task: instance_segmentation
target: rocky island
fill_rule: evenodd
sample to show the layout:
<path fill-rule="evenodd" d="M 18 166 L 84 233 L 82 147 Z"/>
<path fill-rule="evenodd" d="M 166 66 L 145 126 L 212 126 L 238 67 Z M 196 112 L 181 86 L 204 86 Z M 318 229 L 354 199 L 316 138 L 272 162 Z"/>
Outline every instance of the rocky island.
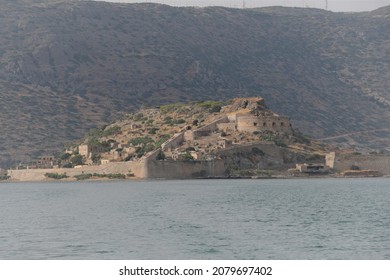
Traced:
<path fill-rule="evenodd" d="M 390 158 L 383 155 L 369 155 L 363 156 L 344 152 L 336 154 L 333 147 L 311 139 L 294 130 L 289 118 L 275 113 L 268 109 L 263 98 L 254 97 L 250 98 L 236 98 L 226 102 L 214 101 L 169 104 L 154 108 L 147 108 L 125 115 L 121 119 L 101 129 L 93 129 L 79 143 L 68 146 L 64 151 L 56 156 L 47 156 L 29 164 L 8 171 L 7 177 L 12 180 L 29 181 L 51 179 L 68 179 L 113 178 L 170 179 L 219 178 L 235 178 L 248 177 L 263 178 L 314 175 L 353 170 L 345 175 L 354 175 L 377 176 L 390 173 Z"/>

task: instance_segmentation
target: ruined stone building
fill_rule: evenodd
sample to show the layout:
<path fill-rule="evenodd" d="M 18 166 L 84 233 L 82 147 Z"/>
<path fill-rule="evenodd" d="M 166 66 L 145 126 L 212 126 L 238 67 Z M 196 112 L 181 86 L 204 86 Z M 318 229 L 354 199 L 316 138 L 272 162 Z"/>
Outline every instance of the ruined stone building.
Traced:
<path fill-rule="evenodd" d="M 211 135 L 217 133 L 222 133 L 234 135 L 238 135 L 243 133 L 247 133 L 251 134 L 269 131 L 275 133 L 287 134 L 289 135 L 293 134 L 293 130 L 289 120 L 287 117 L 280 116 L 267 109 L 262 98 L 235 98 L 232 103 L 222 108 L 221 114 L 217 118 L 205 125 L 193 130 L 189 129 L 176 134 L 167 141 L 161 147 L 164 152 L 172 151 L 179 148 L 186 142 L 198 142 L 202 139 L 205 140 L 209 139 L 215 147 L 225 149 L 232 145 L 232 140 L 226 138 L 215 141 Z M 206 149 L 204 152 L 208 152 Z"/>

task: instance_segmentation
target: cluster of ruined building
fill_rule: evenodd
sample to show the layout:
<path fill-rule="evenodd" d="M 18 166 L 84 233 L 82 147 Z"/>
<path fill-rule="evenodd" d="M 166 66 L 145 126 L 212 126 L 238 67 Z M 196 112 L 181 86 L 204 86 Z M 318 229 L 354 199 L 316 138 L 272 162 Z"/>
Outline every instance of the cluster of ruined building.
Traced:
<path fill-rule="evenodd" d="M 238 98 L 234 100 L 232 105 L 223 108 L 222 113 L 218 118 L 210 122 L 206 125 L 193 129 L 184 130 L 176 134 L 167 141 L 160 147 L 167 157 L 175 160 L 180 159 L 180 156 L 185 153 L 184 148 L 195 147 L 190 153 L 194 159 L 202 159 L 206 158 L 217 150 L 230 148 L 230 147 L 244 144 L 247 141 L 242 141 L 244 135 L 253 135 L 254 133 L 267 132 L 293 135 L 293 130 L 288 117 L 280 116 L 265 108 L 264 101 L 262 98 Z M 241 135 L 241 139 L 233 136 Z"/>
<path fill-rule="evenodd" d="M 196 126 L 194 129 L 187 126 L 183 127 L 182 131 L 174 135 L 161 145 L 161 149 L 164 153 L 166 159 L 179 160 L 184 159 L 183 155 L 189 153 L 194 160 L 209 159 L 211 153 L 221 149 L 225 149 L 233 146 L 243 144 L 238 140 L 236 140 L 229 136 L 242 133 L 252 134 L 256 132 L 266 131 L 291 135 L 293 132 L 292 127 L 288 118 L 276 114 L 266 108 L 263 99 L 257 97 L 255 98 L 236 98 L 233 104 L 224 108 L 226 112 L 222 112 L 216 119 L 202 126 Z M 88 144 L 83 144 L 78 146 L 78 153 L 83 156 L 87 165 L 93 165 L 94 163 L 92 159 L 94 154 L 101 154 L 100 164 L 106 164 L 110 162 L 115 162 L 127 160 L 133 155 L 137 147 L 126 143 L 119 143 L 113 140 L 109 140 L 110 146 L 110 151 L 103 153 L 103 151 L 94 149 Z M 143 128 L 141 124 L 135 122 L 131 125 L 135 129 Z M 145 157 L 149 157 L 153 152 L 145 155 Z"/>

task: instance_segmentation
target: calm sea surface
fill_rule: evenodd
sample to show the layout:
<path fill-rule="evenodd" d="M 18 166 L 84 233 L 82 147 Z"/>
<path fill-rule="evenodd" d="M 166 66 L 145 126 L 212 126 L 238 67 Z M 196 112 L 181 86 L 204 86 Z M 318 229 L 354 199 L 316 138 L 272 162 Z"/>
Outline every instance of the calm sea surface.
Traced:
<path fill-rule="evenodd" d="M 78 183 L 0 183 L 0 259 L 390 259 L 390 179 L 376 179 L 309 179 L 277 180 L 215 180 L 86 182 Z"/>

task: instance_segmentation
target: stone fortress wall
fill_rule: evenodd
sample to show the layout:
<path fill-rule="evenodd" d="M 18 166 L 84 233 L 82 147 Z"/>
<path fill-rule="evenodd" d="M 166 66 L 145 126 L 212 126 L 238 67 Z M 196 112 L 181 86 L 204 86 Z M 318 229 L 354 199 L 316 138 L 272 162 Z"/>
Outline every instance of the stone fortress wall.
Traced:
<path fill-rule="evenodd" d="M 380 172 L 383 175 L 390 175 L 390 157 L 385 155 L 375 154 L 377 155 L 369 155 L 347 154 L 345 155 L 341 154 L 333 153 L 326 155 L 326 165 L 335 170 L 340 172 L 350 170 L 352 169 L 352 167 L 358 168 L 361 170 L 372 170 Z"/>
<path fill-rule="evenodd" d="M 197 161 L 183 161 L 161 160 L 156 160 L 156 156 L 160 152 L 160 148 L 148 154 L 139 161 L 119 162 L 111 162 L 101 165 L 97 165 L 89 166 L 85 165 L 73 168 L 30 169 L 8 170 L 8 175 L 12 181 L 43 181 L 47 180 L 46 173 L 65 174 L 71 178 L 78 175 L 85 174 L 133 174 L 135 178 L 142 179 L 191 179 L 213 177 L 221 177 L 225 176 L 225 168 L 223 160 Z"/>
<path fill-rule="evenodd" d="M 222 131 L 226 133 L 230 133 L 236 131 L 237 131 L 236 123 L 234 122 L 230 122 L 228 123 L 218 123 L 217 126 L 218 130 Z"/>
<path fill-rule="evenodd" d="M 113 162 L 102 165 L 94 166 L 88 166 L 86 165 L 75 168 L 63 168 L 41 169 L 30 169 L 12 170 L 8 170 L 8 174 L 11 180 L 20 181 L 42 181 L 47 179 L 45 175 L 46 173 L 50 173 L 65 174 L 70 177 L 71 177 L 83 174 L 91 174 L 95 173 L 100 174 L 127 174 L 132 173 L 135 177 L 140 178 L 147 178 L 147 171 L 145 161 L 133 162 Z"/>
<path fill-rule="evenodd" d="M 266 116 L 244 115 L 237 115 L 237 120 L 236 122 L 237 130 L 241 132 L 248 132 L 252 133 L 256 131 L 263 131 L 267 130 L 268 131 L 281 132 L 289 134 L 293 133 L 289 119 L 287 117 L 275 116 Z"/>
<path fill-rule="evenodd" d="M 130 173 L 134 174 L 134 177 L 140 179 L 191 179 L 213 177 L 221 177 L 225 176 L 225 169 L 223 160 L 199 161 L 165 161 L 163 160 L 159 161 L 154 159 L 153 154 L 152 156 L 143 160 L 135 162 L 113 162 L 102 165 L 94 166 L 84 166 L 77 168 L 64 168 L 40 169 L 8 170 L 8 175 L 12 181 L 43 181 L 47 180 L 46 173 L 66 174 L 67 176 L 72 177 L 83 174 L 123 174 L 125 175 Z"/>
<path fill-rule="evenodd" d="M 258 168 L 291 168 L 294 164 L 292 161 L 288 163 L 284 161 L 286 150 L 271 143 L 263 142 L 263 143 L 233 146 L 218 153 L 225 158 L 206 161 L 189 161 L 155 160 L 156 151 L 139 161 L 121 162 L 111 162 L 103 165 L 93 166 L 83 166 L 76 168 L 29 169 L 13 170 L 8 170 L 7 174 L 10 176 L 12 181 L 43 181 L 47 180 L 45 174 L 50 173 L 65 174 L 70 177 L 83 174 L 127 174 L 132 173 L 137 179 L 189 179 L 215 177 L 222 177 L 226 176 L 226 169 L 229 164 L 232 164 L 237 154 L 247 154 L 248 158 L 240 156 L 239 165 L 243 168 L 253 164 L 253 156 L 260 152 L 259 157 Z M 352 166 L 356 166 L 363 170 L 372 170 L 380 172 L 383 175 L 390 175 L 390 157 L 383 155 L 339 155 L 331 153 L 326 156 L 326 165 L 339 172 L 350 170 Z"/>
<path fill-rule="evenodd" d="M 161 145 L 162 150 L 165 151 L 172 150 L 180 146 L 184 141 L 184 132 L 182 132 L 174 135 L 169 139 Z"/>
<path fill-rule="evenodd" d="M 160 179 L 191 179 L 202 178 L 225 177 L 225 166 L 223 160 L 197 161 L 171 161 L 173 160 L 161 161 L 151 160 L 146 162 L 147 168 L 147 178 Z"/>
<path fill-rule="evenodd" d="M 214 121 L 206 125 L 192 131 L 189 131 L 185 132 L 185 140 L 190 141 L 198 139 L 201 137 L 204 137 L 209 135 L 213 132 L 218 130 L 218 124 L 224 123 L 228 123 L 229 121 L 228 117 L 226 116 L 224 116 L 224 117 Z"/>
<path fill-rule="evenodd" d="M 276 145 L 272 142 L 260 142 L 258 143 L 252 143 L 236 146 L 232 146 L 223 150 L 218 151 L 217 155 L 222 157 L 224 161 L 226 167 L 233 165 L 236 165 L 243 169 L 248 168 L 253 168 L 254 165 L 258 169 L 270 169 L 283 170 L 294 167 L 297 161 L 293 159 L 289 162 L 286 161 L 286 157 L 288 153 L 286 149 L 282 147 Z M 294 156 L 293 154 L 290 155 Z"/>

